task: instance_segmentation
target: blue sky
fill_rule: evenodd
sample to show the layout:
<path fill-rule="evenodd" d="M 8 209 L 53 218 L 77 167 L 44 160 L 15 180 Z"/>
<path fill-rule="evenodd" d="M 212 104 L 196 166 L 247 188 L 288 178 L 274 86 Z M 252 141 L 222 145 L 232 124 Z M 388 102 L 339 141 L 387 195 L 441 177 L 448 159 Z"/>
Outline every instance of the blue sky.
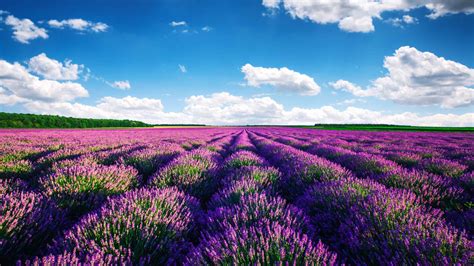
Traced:
<path fill-rule="evenodd" d="M 473 105 L 474 101 L 474 3 L 467 1 L 422 1 L 415 6 L 404 0 L 373 4 L 369 1 L 346 8 L 341 0 L 325 6 L 324 1 L 314 0 L 308 7 L 301 1 L 292 0 L 236 1 L 116 1 L 35 1 L 3 0 L 0 4 L 1 15 L 0 32 L 0 111 L 56 114 L 81 117 L 103 117 L 136 119 L 154 123 L 185 122 L 219 124 L 275 123 L 279 124 L 346 123 L 388 123 L 430 125 L 474 125 Z M 12 78 L 12 72 L 22 72 L 21 76 Z"/>

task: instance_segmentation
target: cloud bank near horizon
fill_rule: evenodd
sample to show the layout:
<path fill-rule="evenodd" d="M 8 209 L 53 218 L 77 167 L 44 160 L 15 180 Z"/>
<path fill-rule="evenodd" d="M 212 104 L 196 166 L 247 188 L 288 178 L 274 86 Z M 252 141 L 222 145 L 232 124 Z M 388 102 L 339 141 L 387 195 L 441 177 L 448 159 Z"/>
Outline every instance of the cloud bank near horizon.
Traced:
<path fill-rule="evenodd" d="M 28 60 L 26 65 L 0 60 L 0 105 L 19 105 L 29 112 L 41 114 L 52 114 L 76 117 L 130 119 L 153 123 L 197 123 L 222 125 L 273 124 L 289 125 L 323 123 L 376 123 L 444 126 L 474 126 L 474 113 L 421 115 L 411 112 L 389 113 L 350 106 L 343 109 L 328 105 L 315 108 L 287 107 L 270 97 L 246 97 L 235 95 L 225 91 L 213 93 L 209 95 L 192 95 L 185 98 L 183 110 L 176 112 L 167 112 L 161 99 L 144 97 L 140 98 L 129 95 L 124 97 L 104 96 L 94 105 L 80 103 L 78 99 L 88 97 L 90 92 L 77 81 L 84 67 L 69 60 L 61 62 L 42 53 Z M 425 76 L 425 69 L 417 67 L 415 61 L 420 61 L 434 76 L 441 76 L 438 80 L 429 79 L 423 88 L 427 95 L 436 95 L 433 87 L 426 91 L 426 86 L 437 86 L 443 84 L 471 92 L 473 89 L 464 86 L 471 86 L 474 79 L 473 70 L 455 62 L 445 60 L 430 53 L 422 53 L 411 47 L 400 47 L 394 55 L 386 58 L 384 66 L 390 70 L 387 76 L 380 78 L 398 82 L 408 78 L 415 85 L 423 83 L 415 77 Z M 284 68 L 269 68 L 257 67 L 247 64 L 242 67 L 242 71 L 249 86 L 269 85 L 280 90 L 290 91 L 304 95 L 316 95 L 321 90 L 318 84 L 309 76 Z M 336 89 L 342 89 L 360 97 L 371 96 L 381 97 L 385 95 L 383 89 L 389 89 L 393 87 L 385 86 L 377 79 L 372 87 L 365 90 L 349 82 L 340 80 L 331 84 Z M 439 97 L 427 97 L 436 104 L 453 104 L 449 107 L 457 107 L 459 103 L 472 104 L 472 96 L 468 92 L 467 99 L 456 98 L 452 100 L 453 95 L 441 91 Z M 120 89 L 130 89 L 130 81 L 117 81 L 113 84 Z M 414 87 L 410 98 L 420 93 L 420 88 Z M 396 92 L 388 95 L 399 95 L 404 98 L 408 91 Z M 413 69 L 407 68 L 407 62 L 414 64 Z M 425 105 L 424 97 L 419 98 L 418 102 Z M 419 76 L 412 77 L 414 68 Z M 454 76 L 446 78 L 446 73 Z M 424 60 L 433 64 L 428 65 Z"/>

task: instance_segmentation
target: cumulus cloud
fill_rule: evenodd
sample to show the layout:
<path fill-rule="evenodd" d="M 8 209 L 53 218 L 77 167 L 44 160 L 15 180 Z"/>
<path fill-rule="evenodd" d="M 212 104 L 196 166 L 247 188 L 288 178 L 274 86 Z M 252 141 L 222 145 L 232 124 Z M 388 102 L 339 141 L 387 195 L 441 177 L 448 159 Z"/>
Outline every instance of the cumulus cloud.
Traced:
<path fill-rule="evenodd" d="M 356 1 L 338 0 L 331 1 L 323 0 L 263 0 L 262 5 L 273 12 L 281 7 L 294 18 L 308 20 L 319 24 L 338 23 L 339 29 L 350 32 L 370 32 L 375 30 L 373 23 L 373 19 L 381 19 L 382 13 L 393 11 L 407 11 L 421 7 L 427 7 L 432 13 L 428 16 L 434 19 L 448 14 L 461 13 L 470 14 L 474 13 L 474 2 L 471 0 L 460 0 L 456 1 L 448 0 L 383 0 L 379 1 L 367 0 Z"/>
<path fill-rule="evenodd" d="M 338 25 L 340 29 L 349 32 L 370 32 L 375 30 L 374 26 L 372 22 L 372 18 L 370 17 L 359 17 L 361 18 L 353 17 L 345 17 L 339 21 L 339 25 Z"/>
<path fill-rule="evenodd" d="M 296 108 L 287 109 L 281 104 L 269 97 L 253 97 L 247 98 L 240 96 L 233 95 L 227 92 L 220 92 L 209 95 L 194 95 L 185 99 L 185 106 L 181 112 L 166 112 L 161 100 L 150 98 L 139 98 L 128 96 L 123 98 L 107 97 L 102 98 L 96 105 L 87 105 L 78 103 L 62 102 L 42 102 L 36 101 L 24 103 L 25 108 L 31 112 L 37 113 L 54 114 L 78 117 L 110 118 L 139 120 L 151 123 L 200 123 L 222 125 L 270 124 L 289 124 L 340 123 L 375 123 L 446 126 L 472 126 L 474 122 L 474 112 L 460 115 L 450 114 L 421 115 L 409 112 L 394 114 L 386 114 L 381 112 L 348 106 L 344 109 L 337 109 L 331 106 L 325 106 L 318 108 Z"/>
<path fill-rule="evenodd" d="M 100 22 L 93 24 L 93 26 L 91 28 L 92 31 L 95 32 L 104 32 L 108 30 L 109 26 L 107 24 Z"/>
<path fill-rule="evenodd" d="M 187 25 L 186 21 L 171 21 L 169 25 L 173 27 L 183 26 L 187 26 Z"/>
<path fill-rule="evenodd" d="M 130 96 L 127 96 L 123 98 L 117 98 L 108 96 L 101 99 L 97 107 L 103 110 L 111 112 L 127 112 L 142 111 L 148 113 L 152 116 L 157 113 L 162 113 L 164 108 L 162 103 L 160 99 L 144 98 L 138 98 Z"/>
<path fill-rule="evenodd" d="M 404 25 L 415 24 L 416 24 L 418 20 L 415 18 L 409 15 L 405 15 L 400 18 L 391 18 L 386 20 L 386 21 L 394 26 L 399 27 L 404 27 Z"/>
<path fill-rule="evenodd" d="M 371 95 L 368 91 L 361 88 L 361 87 L 350 82 L 345 80 L 337 80 L 339 81 L 329 83 L 334 89 L 339 90 L 343 90 L 348 92 L 356 96 L 363 97 L 371 96 Z"/>
<path fill-rule="evenodd" d="M 73 64 L 71 60 L 67 60 L 63 63 L 53 59 L 49 58 L 44 52 L 40 54 L 31 58 L 28 63 L 29 70 L 47 79 L 56 80 L 77 80 L 84 67 L 83 65 Z"/>
<path fill-rule="evenodd" d="M 116 81 L 110 84 L 112 87 L 117 88 L 122 90 L 126 90 L 131 89 L 131 85 L 129 81 L 127 80 L 123 80 L 125 81 Z"/>
<path fill-rule="evenodd" d="M 211 32 L 209 31 L 213 30 L 213 28 L 209 26 L 205 26 L 200 29 L 205 32 Z"/>
<path fill-rule="evenodd" d="M 250 64 L 246 64 L 240 69 L 245 76 L 244 78 L 247 82 L 247 86 L 258 87 L 265 85 L 269 85 L 274 87 L 279 90 L 296 93 L 302 95 L 317 95 L 320 91 L 320 86 L 315 82 L 313 78 L 289 69 L 285 67 L 279 68 L 275 68 L 255 67 Z"/>
<path fill-rule="evenodd" d="M 474 14 L 474 1 L 468 0 L 436 0 L 432 1 L 428 1 L 432 3 L 429 3 L 425 6 L 433 12 L 427 16 L 432 19 L 436 19 L 443 16 L 450 14 L 464 13 L 465 14 Z"/>
<path fill-rule="evenodd" d="M 272 99 L 268 97 L 245 98 L 240 96 L 236 96 L 226 92 L 215 93 L 209 96 L 205 96 L 201 95 L 188 97 L 185 101 L 186 105 L 183 111 L 184 114 L 192 117 L 196 121 L 205 121 L 205 123 L 216 124 L 222 123 L 225 124 L 251 124 L 274 123 L 279 120 L 284 109 L 282 105 L 276 102 Z"/>
<path fill-rule="evenodd" d="M 0 88 L 3 88 L 0 92 L 2 98 L 18 102 L 24 102 L 32 100 L 37 101 L 55 102 L 70 101 L 82 97 L 88 97 L 88 91 L 83 86 L 78 83 L 68 82 L 59 82 L 55 80 L 43 79 L 33 75 L 22 65 L 16 62 L 12 64 L 4 60 L 0 60 Z"/>
<path fill-rule="evenodd" d="M 50 27 L 62 29 L 67 28 L 73 29 L 79 31 L 105 32 L 110 27 L 106 24 L 101 22 L 93 22 L 89 21 L 79 18 L 74 18 L 76 19 L 71 19 L 63 20 L 59 21 L 54 19 L 47 22 Z"/>
<path fill-rule="evenodd" d="M 32 40 L 39 38 L 47 39 L 49 37 L 46 30 L 37 26 L 29 19 L 20 19 L 12 15 L 8 15 L 5 21 L 5 24 L 12 27 L 13 31 L 13 38 L 19 42 L 24 44 L 28 44 Z"/>
<path fill-rule="evenodd" d="M 180 72 L 185 73 L 187 73 L 187 70 L 185 66 L 180 64 L 179 63 L 178 67 L 180 71 Z"/>
<path fill-rule="evenodd" d="M 403 22 L 407 24 L 413 24 L 417 22 L 417 19 L 409 15 L 404 15 L 402 18 Z"/>
<path fill-rule="evenodd" d="M 353 105 L 359 103 L 366 103 L 366 101 L 362 99 L 356 98 L 358 99 L 348 99 L 341 101 L 335 104 L 338 105 Z"/>
<path fill-rule="evenodd" d="M 70 116 L 75 117 L 125 119 L 137 120 L 152 123 L 178 123 L 192 123 L 191 118 L 182 113 L 164 112 L 161 100 L 149 98 L 139 98 L 128 96 L 121 98 L 111 97 L 104 97 L 95 105 L 88 105 L 79 103 L 63 102 L 57 102 L 49 103 L 36 101 L 25 103 L 24 106 L 28 111 L 43 114 L 52 114 Z"/>
<path fill-rule="evenodd" d="M 364 89 L 345 80 L 340 80 L 330 84 L 333 88 L 347 91 L 357 96 L 362 97 L 373 96 L 382 99 L 391 100 L 398 103 L 416 105 L 439 105 L 444 108 L 451 108 L 472 105 L 474 101 L 474 70 L 464 65 L 435 55 L 429 52 L 422 52 L 412 47 L 404 46 L 396 50 L 394 55 L 385 57 L 384 66 L 388 71 L 386 75 L 373 81 L 371 85 Z"/>
<path fill-rule="evenodd" d="M 22 98 L 16 95 L 10 93 L 5 89 L 1 87 L 0 88 L 0 105 L 14 105 L 19 103 L 23 103 L 27 102 L 27 99 Z"/>

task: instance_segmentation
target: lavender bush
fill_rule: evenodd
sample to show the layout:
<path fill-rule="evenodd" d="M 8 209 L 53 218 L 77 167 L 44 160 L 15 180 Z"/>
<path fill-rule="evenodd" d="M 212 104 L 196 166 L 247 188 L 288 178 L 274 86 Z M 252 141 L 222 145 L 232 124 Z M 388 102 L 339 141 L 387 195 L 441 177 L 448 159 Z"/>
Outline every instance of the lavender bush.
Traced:
<path fill-rule="evenodd" d="M 473 261 L 474 137 L 473 133 L 383 132 L 321 130 L 286 127 L 198 127 L 101 130 L 0 130 L 0 265 L 41 265 L 257 265 L 472 265 Z"/>
<path fill-rule="evenodd" d="M 22 256 L 30 255 L 39 249 L 43 243 L 48 240 L 54 233 L 55 228 L 61 225 L 61 221 L 59 213 L 54 203 L 47 198 L 38 193 L 32 192 L 13 191 L 9 193 L 0 193 L 0 261 L 8 262 Z"/>
<path fill-rule="evenodd" d="M 180 256 L 190 244 L 186 241 L 186 237 L 193 229 L 195 216 L 199 211 L 199 205 L 196 199 L 188 196 L 174 188 L 166 188 L 164 189 L 141 189 L 128 192 L 123 195 L 111 199 L 99 210 L 86 216 L 60 238 L 56 239 L 51 249 L 52 253 L 76 252 L 77 257 L 82 260 L 95 254 L 103 254 L 102 259 L 106 260 L 109 255 L 128 259 L 133 263 L 161 264 L 172 262 Z"/>
<path fill-rule="evenodd" d="M 121 193 L 131 189 L 137 186 L 139 182 L 138 172 L 135 169 L 121 165 L 106 166 L 100 165 L 92 165 L 90 166 L 72 166 L 59 169 L 53 173 L 43 177 L 40 181 L 41 186 L 45 193 L 47 195 L 56 201 L 61 208 L 69 209 L 69 211 L 80 213 L 98 206 L 107 196 Z"/>

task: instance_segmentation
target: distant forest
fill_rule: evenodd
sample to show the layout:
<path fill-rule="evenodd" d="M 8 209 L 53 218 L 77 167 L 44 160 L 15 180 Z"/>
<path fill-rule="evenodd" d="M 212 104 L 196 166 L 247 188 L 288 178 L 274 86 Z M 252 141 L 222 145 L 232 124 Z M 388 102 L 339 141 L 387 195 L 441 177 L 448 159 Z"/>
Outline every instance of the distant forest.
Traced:
<path fill-rule="evenodd" d="M 123 127 L 149 127 L 154 126 L 143 122 L 128 120 L 102 119 L 76 118 L 52 115 L 21 114 L 0 112 L 0 128 L 100 128 Z"/>

